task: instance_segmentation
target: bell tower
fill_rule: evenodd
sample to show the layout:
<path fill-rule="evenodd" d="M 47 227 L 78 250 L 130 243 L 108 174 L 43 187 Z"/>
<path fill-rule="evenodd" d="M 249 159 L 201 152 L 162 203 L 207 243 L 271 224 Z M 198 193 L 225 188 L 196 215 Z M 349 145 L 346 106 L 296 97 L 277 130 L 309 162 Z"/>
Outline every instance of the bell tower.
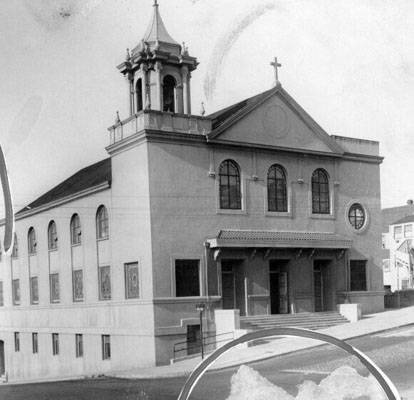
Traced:
<path fill-rule="evenodd" d="M 191 57 L 185 44 L 181 45 L 174 40 L 167 31 L 160 14 L 158 2 L 154 0 L 152 17 L 143 38 L 137 46 L 133 48 L 131 52 L 127 49 L 126 60 L 117 67 L 127 78 L 129 87 L 130 116 L 146 109 L 191 115 L 191 105 L 190 86 L 191 72 L 196 69 L 198 63 L 195 57 Z"/>

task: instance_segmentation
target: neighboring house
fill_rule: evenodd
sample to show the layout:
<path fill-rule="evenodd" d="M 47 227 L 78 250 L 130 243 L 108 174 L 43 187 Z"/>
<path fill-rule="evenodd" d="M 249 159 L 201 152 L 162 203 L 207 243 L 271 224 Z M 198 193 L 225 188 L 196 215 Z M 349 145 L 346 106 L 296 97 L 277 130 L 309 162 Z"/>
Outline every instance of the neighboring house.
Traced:
<path fill-rule="evenodd" d="M 413 246 L 414 234 L 413 230 L 414 222 L 414 215 L 409 215 L 393 222 L 389 226 L 389 232 L 383 235 L 383 247 L 389 251 L 389 257 L 383 260 L 384 284 L 385 288 L 392 291 L 410 289 L 414 288 L 414 281 L 413 262 L 414 250 Z"/>
<path fill-rule="evenodd" d="M 239 309 L 242 316 L 335 310 L 337 304 L 347 301 L 361 303 L 363 312 L 382 311 L 384 306 L 381 260 L 380 158 L 378 142 L 328 135 L 278 83 L 271 89 L 205 117 L 192 115 L 190 105 L 190 78 L 199 63 L 167 33 L 155 3 L 153 17 L 143 40 L 118 68 L 129 79 L 130 117 L 109 127 L 108 158 L 83 169 L 30 204 L 16 215 L 16 233 L 12 257 L 3 257 L 0 270 L 0 366 L 11 380 L 85 375 L 167 363 L 173 356 L 173 343 L 197 336 L 200 328 L 196 304 L 205 303 L 204 319 L 205 331 L 214 332 L 214 309 Z"/>

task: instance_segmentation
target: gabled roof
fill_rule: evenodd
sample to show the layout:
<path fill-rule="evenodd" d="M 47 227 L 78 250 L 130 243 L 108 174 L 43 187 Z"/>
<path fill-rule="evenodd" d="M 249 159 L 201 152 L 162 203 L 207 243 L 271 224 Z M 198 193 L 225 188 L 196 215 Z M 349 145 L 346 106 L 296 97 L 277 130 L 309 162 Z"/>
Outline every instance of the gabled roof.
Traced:
<path fill-rule="evenodd" d="M 212 119 L 212 130 L 207 136 L 208 141 L 219 138 L 220 134 L 225 131 L 231 126 L 251 112 L 271 97 L 277 95 L 290 107 L 318 138 L 328 146 L 334 154 L 344 155 L 344 149 L 305 111 L 282 87 L 279 83 L 273 88 L 257 95 L 251 97 L 240 102 L 209 115 L 208 118 Z"/>
<path fill-rule="evenodd" d="M 105 183 L 111 184 L 111 159 L 108 158 L 82 169 L 67 179 L 44 194 L 17 213 L 16 217 L 23 213 L 30 210 L 35 209 L 53 202 L 63 199 L 99 185 Z"/>
<path fill-rule="evenodd" d="M 153 43 L 158 41 L 172 44 L 179 45 L 170 35 L 167 31 L 159 12 L 159 6 L 156 0 L 153 6 L 154 8 L 153 15 L 143 38 L 144 42 Z"/>
<path fill-rule="evenodd" d="M 408 215 L 392 223 L 391 225 L 401 224 L 406 223 L 414 222 L 414 215 Z"/>

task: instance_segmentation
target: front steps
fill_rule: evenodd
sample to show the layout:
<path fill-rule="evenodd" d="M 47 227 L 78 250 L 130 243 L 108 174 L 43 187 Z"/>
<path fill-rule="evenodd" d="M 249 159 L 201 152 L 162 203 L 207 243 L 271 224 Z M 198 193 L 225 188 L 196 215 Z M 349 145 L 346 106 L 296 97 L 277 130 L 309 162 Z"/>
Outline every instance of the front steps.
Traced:
<path fill-rule="evenodd" d="M 240 328 L 245 329 L 250 331 L 255 330 L 266 329 L 278 327 L 294 327 L 315 330 L 322 329 L 341 324 L 344 324 L 350 322 L 348 320 L 336 311 L 329 311 L 327 312 L 316 312 L 318 313 L 303 312 L 295 314 L 281 314 L 240 317 Z"/>

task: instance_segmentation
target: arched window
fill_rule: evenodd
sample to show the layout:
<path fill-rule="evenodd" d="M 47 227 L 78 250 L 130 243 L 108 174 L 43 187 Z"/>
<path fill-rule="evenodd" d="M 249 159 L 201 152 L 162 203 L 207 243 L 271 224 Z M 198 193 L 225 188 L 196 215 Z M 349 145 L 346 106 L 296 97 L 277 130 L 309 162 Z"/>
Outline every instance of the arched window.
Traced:
<path fill-rule="evenodd" d="M 281 165 L 273 164 L 269 169 L 267 179 L 268 201 L 268 211 L 279 212 L 287 212 L 287 191 L 286 174 L 284 169 Z"/>
<path fill-rule="evenodd" d="M 329 179 L 327 174 L 325 170 L 321 169 L 316 169 L 312 175 L 312 213 L 319 214 L 330 214 L 330 202 L 329 183 Z"/>
<path fill-rule="evenodd" d="M 36 240 L 36 236 L 35 231 L 33 227 L 30 227 L 28 233 L 28 251 L 29 255 L 31 254 L 35 254 L 36 252 L 37 243 Z"/>
<path fill-rule="evenodd" d="M 16 233 L 14 233 L 14 240 L 12 253 L 12 257 L 14 258 L 18 258 L 18 242 Z"/>
<path fill-rule="evenodd" d="M 137 112 L 142 110 L 143 108 L 143 102 L 142 98 L 143 92 L 142 84 L 142 80 L 141 78 L 137 80 L 136 87 L 136 96 Z"/>
<path fill-rule="evenodd" d="M 106 207 L 102 205 L 98 209 L 96 216 L 96 225 L 97 239 L 105 239 L 109 237 L 109 229 L 108 216 L 107 212 Z"/>
<path fill-rule="evenodd" d="M 72 217 L 70 224 L 71 239 L 71 243 L 72 245 L 76 245 L 81 244 L 81 229 L 80 220 L 78 214 L 74 214 Z"/>
<path fill-rule="evenodd" d="M 219 170 L 219 183 L 220 205 L 220 209 L 241 209 L 241 201 L 240 178 L 240 174 L 238 165 L 234 161 L 230 160 L 226 160 L 221 163 Z"/>
<path fill-rule="evenodd" d="M 56 224 L 53 220 L 51 221 L 50 222 L 48 228 L 48 248 L 49 250 L 53 250 L 57 249 L 57 244 L 58 240 L 57 233 Z"/>
<path fill-rule="evenodd" d="M 174 78 L 170 75 L 168 75 L 164 77 L 163 84 L 163 111 L 166 111 L 175 112 L 175 92 L 176 82 Z"/>

